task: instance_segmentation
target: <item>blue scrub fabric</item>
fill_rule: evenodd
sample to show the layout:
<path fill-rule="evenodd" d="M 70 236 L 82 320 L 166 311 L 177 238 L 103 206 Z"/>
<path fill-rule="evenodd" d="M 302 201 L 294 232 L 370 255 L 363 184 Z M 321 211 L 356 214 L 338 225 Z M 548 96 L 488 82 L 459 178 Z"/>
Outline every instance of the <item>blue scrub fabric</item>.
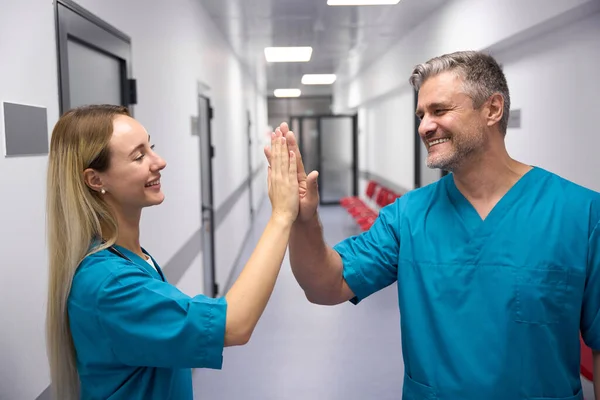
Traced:
<path fill-rule="evenodd" d="M 125 259 L 107 250 L 100 251 L 86 257 L 76 271 L 68 301 L 69 322 L 77 357 L 77 367 L 81 383 L 81 399 L 142 400 L 174 399 L 193 400 L 191 368 L 201 367 L 221 369 L 227 305 L 224 298 L 214 299 L 203 296 L 189 297 L 167 282 L 158 263 L 154 260 L 156 270 L 140 257 L 124 248 L 113 246 L 130 260 Z"/>
<path fill-rule="evenodd" d="M 345 280 L 356 296 L 352 301 L 355 305 L 373 293 L 397 281 L 404 364 L 403 399 L 478 400 L 556 399 L 567 400 L 582 399 L 579 369 L 579 334 L 592 349 L 600 349 L 600 195 L 535 166 L 513 186 L 484 220 L 455 186 L 453 175 L 449 174 L 435 183 L 408 193 L 383 209 L 370 230 L 334 245 L 343 260 Z"/>

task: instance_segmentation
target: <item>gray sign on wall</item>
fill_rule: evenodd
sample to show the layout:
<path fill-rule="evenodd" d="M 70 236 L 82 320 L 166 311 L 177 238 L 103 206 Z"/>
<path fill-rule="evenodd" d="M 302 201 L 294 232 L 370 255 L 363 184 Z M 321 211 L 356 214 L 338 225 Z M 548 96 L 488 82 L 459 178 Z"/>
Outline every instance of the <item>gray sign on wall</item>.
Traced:
<path fill-rule="evenodd" d="M 3 107 L 4 121 L 5 149 L 7 157 L 21 156 L 40 155 L 49 154 L 47 111 L 46 108 L 12 103 L 3 102 Z"/>
<path fill-rule="evenodd" d="M 520 128 L 521 126 L 521 109 L 512 109 L 514 110 L 510 110 L 508 122 L 508 128 Z"/>

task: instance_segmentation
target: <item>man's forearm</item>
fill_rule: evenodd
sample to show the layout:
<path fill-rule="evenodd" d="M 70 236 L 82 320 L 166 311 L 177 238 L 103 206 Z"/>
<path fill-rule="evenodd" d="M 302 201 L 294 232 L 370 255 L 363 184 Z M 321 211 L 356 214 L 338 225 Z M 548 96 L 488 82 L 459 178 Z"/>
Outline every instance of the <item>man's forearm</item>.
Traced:
<path fill-rule="evenodd" d="M 292 271 L 298 282 L 311 302 L 322 304 L 336 304 L 347 300 L 340 297 L 343 279 L 342 272 L 343 268 L 341 256 L 325 243 L 323 236 L 323 231 L 317 213 L 314 218 L 307 222 L 295 221 L 290 235 L 289 252 Z"/>

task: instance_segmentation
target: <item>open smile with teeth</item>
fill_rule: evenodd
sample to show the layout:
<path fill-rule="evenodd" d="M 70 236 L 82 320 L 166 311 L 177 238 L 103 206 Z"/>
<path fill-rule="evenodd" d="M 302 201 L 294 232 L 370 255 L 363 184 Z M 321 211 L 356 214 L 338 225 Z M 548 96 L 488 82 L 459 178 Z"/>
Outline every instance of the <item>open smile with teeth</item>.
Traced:
<path fill-rule="evenodd" d="M 160 179 L 158 180 L 156 180 L 149 183 L 144 186 L 148 187 L 155 186 L 160 184 Z"/>
<path fill-rule="evenodd" d="M 441 138 L 443 139 L 439 139 L 433 140 L 428 142 L 429 147 L 432 147 L 438 144 L 444 143 L 450 141 L 450 139 L 448 138 Z"/>

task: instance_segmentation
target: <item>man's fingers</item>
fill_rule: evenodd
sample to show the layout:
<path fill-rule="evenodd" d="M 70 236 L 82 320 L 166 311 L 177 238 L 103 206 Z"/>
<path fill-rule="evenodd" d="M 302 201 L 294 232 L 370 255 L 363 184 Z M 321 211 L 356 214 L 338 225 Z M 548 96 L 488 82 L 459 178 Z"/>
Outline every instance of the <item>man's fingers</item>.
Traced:
<path fill-rule="evenodd" d="M 289 156 L 289 174 L 291 182 L 297 184 L 297 164 L 294 151 L 288 150 Z"/>
<path fill-rule="evenodd" d="M 282 122 L 284 123 L 281 123 L 279 128 L 282 133 L 284 136 L 288 133 L 289 129 L 289 128 L 286 122 Z"/>
<path fill-rule="evenodd" d="M 290 131 L 286 134 L 286 138 L 289 150 L 294 152 L 297 165 L 297 170 L 302 176 L 305 172 L 301 154 L 300 153 L 298 143 L 294 133 Z"/>
<path fill-rule="evenodd" d="M 313 199 L 317 197 L 318 195 L 318 177 L 319 175 L 318 171 L 312 171 L 307 177 L 307 191 L 308 197 Z"/>
<path fill-rule="evenodd" d="M 285 136 L 288 143 L 288 146 L 293 147 L 294 147 L 294 151 L 298 148 L 297 141 L 295 135 L 292 131 L 288 131 Z M 290 150 L 292 150 L 291 147 Z"/>
<path fill-rule="evenodd" d="M 297 157 L 300 157 L 300 153 L 299 148 L 295 134 L 291 131 L 290 131 L 286 134 L 286 138 L 288 145 L 289 149 L 294 152 Z"/>

